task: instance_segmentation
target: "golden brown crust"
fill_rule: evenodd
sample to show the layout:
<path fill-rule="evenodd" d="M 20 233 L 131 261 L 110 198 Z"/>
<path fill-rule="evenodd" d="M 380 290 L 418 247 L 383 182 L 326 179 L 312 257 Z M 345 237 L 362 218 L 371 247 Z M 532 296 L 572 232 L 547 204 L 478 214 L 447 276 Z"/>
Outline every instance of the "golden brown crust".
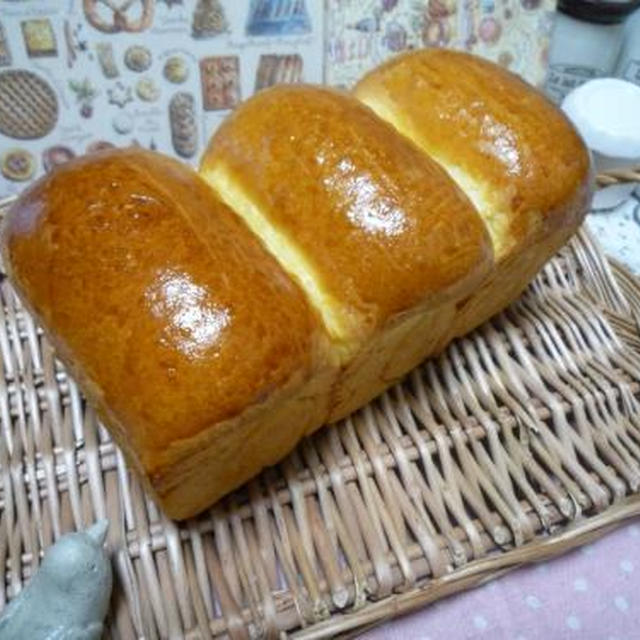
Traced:
<path fill-rule="evenodd" d="M 164 510 L 170 517 L 183 518 L 191 516 L 205 508 L 258 473 L 262 468 L 277 463 L 295 447 L 304 435 L 313 431 L 326 422 L 328 391 L 336 371 L 330 367 L 325 367 L 305 383 L 292 385 L 274 390 L 264 403 L 250 407 L 236 418 L 219 423 L 212 429 L 205 430 L 186 441 L 176 441 L 162 454 L 163 464 L 151 479 L 154 490 L 161 500 Z"/>
<path fill-rule="evenodd" d="M 241 191 L 250 198 L 270 224 L 286 236 L 306 257 L 317 277 L 334 302 L 356 316 L 361 327 L 379 327 L 396 315 L 428 301 L 435 306 L 464 290 L 492 264 L 491 246 L 484 226 L 470 202 L 439 166 L 361 103 L 345 93 L 307 86 L 288 86 L 262 91 L 239 107 L 219 128 L 201 162 L 201 174 L 222 190 L 214 175 L 222 167 Z"/>
<path fill-rule="evenodd" d="M 515 75 L 491 63 L 465 53 L 439 49 L 427 49 L 396 57 L 367 75 L 355 87 L 355 95 L 369 105 L 380 115 L 390 120 L 398 129 L 441 163 L 455 178 L 476 190 L 476 194 L 468 193 L 487 222 L 492 233 L 498 261 L 540 239 L 564 228 L 575 228 L 583 217 L 588 193 L 589 159 L 585 146 L 565 115 L 538 92 Z"/>
<path fill-rule="evenodd" d="M 91 388 L 97 404 L 105 406 L 123 429 L 147 472 L 153 469 L 167 445 L 199 433 L 264 401 L 274 390 L 296 379 L 302 381 L 313 376 L 322 357 L 319 350 L 324 334 L 300 290 L 244 226 L 193 171 L 172 160 L 140 150 L 106 152 L 71 162 L 38 182 L 22 196 L 10 212 L 4 232 L 5 254 L 12 267 L 12 278 Z"/>
<path fill-rule="evenodd" d="M 562 114 L 520 81 L 496 67 L 463 54 L 429 51 L 401 56 L 365 78 L 356 91 L 382 118 L 348 94 L 304 86 L 269 89 L 246 102 L 223 124 L 202 160 L 201 173 L 218 194 L 191 170 L 173 160 L 141 150 L 109 151 L 62 165 L 27 191 L 10 212 L 2 237 L 5 262 L 14 285 L 48 331 L 55 346 L 133 464 L 171 517 L 190 517 L 291 450 L 306 433 L 357 408 L 420 362 L 510 303 L 581 221 L 588 192 L 589 163 L 584 146 Z"/>

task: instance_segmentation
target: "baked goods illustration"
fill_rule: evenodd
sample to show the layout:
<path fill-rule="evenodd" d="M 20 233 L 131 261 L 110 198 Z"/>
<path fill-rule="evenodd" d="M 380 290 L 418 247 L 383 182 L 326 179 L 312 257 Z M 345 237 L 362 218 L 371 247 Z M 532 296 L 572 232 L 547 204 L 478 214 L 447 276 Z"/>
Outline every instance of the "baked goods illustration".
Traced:
<path fill-rule="evenodd" d="M 430 0 L 426 9 L 427 16 L 433 20 L 442 20 L 456 13 L 457 9 L 457 0 Z"/>
<path fill-rule="evenodd" d="M 69 88 L 76 95 L 76 100 L 80 107 L 79 112 L 83 118 L 90 118 L 93 114 L 93 101 L 99 92 L 89 78 L 85 77 L 83 80 L 69 80 Z"/>
<path fill-rule="evenodd" d="M 117 106 L 121 108 L 125 107 L 128 103 L 133 101 L 132 89 L 128 86 L 125 86 L 121 81 L 117 81 L 114 86 L 107 90 L 108 103 Z"/>
<path fill-rule="evenodd" d="M 44 170 L 48 173 L 55 167 L 64 164 L 76 156 L 73 150 L 66 146 L 60 145 L 55 145 L 44 150 L 42 154 L 42 162 Z"/>
<path fill-rule="evenodd" d="M 65 19 L 63 25 L 63 30 L 65 46 L 67 67 L 72 68 L 77 60 L 83 55 L 90 60 L 94 59 L 90 48 L 90 44 L 84 33 L 85 22 L 76 21 L 74 27 L 69 20 Z"/>
<path fill-rule="evenodd" d="M 249 16 L 247 26 L 247 34 L 256 36 L 295 35 L 311 32 L 311 23 L 307 9 L 305 0 L 251 0 Z"/>
<path fill-rule="evenodd" d="M 185 60 L 182 56 L 175 55 L 169 57 L 166 61 L 163 68 L 163 76 L 170 82 L 177 84 L 181 84 L 187 80 L 189 73 L 189 69 Z"/>
<path fill-rule="evenodd" d="M 16 139 L 36 139 L 44 136 L 52 130 L 58 118 L 59 112 L 58 100 L 56 94 L 50 84 L 45 80 L 31 71 L 20 69 L 11 69 L 0 72 L 0 133 Z"/>
<path fill-rule="evenodd" d="M 239 58 L 235 56 L 213 56 L 199 60 L 203 105 L 204 110 L 218 110 L 231 109 L 240 102 L 240 77 Z"/>
<path fill-rule="evenodd" d="M 112 125 L 115 131 L 121 135 L 125 135 L 129 133 L 133 130 L 134 124 L 133 118 L 125 112 L 121 112 L 114 117 L 112 121 Z"/>
<path fill-rule="evenodd" d="M 256 75 L 255 91 L 278 84 L 292 84 L 302 82 L 303 76 L 303 58 L 298 54 L 279 55 L 267 54 L 262 54 L 260 58 Z"/>
<path fill-rule="evenodd" d="M 228 24 L 223 7 L 220 0 L 198 0 L 192 19 L 192 36 L 195 38 L 207 38 L 216 36 L 221 34 L 228 30 Z"/>
<path fill-rule="evenodd" d="M 34 58 L 38 57 L 57 56 L 57 45 L 55 36 L 51 22 L 48 18 L 42 19 L 32 19 L 21 21 L 21 27 L 24 41 L 28 56 Z"/>
<path fill-rule="evenodd" d="M 12 59 L 9 47 L 9 43 L 7 35 L 4 27 L 1 21 L 0 23 L 0 66 L 6 66 L 11 65 Z"/>
<path fill-rule="evenodd" d="M 427 47 L 444 47 L 450 42 L 451 36 L 451 30 L 447 21 L 439 20 L 433 20 L 427 19 L 423 24 L 422 36 L 423 44 Z"/>
<path fill-rule="evenodd" d="M 63 26 L 67 66 L 69 68 L 73 67 L 77 57 L 73 31 L 69 20 L 65 19 Z"/>
<path fill-rule="evenodd" d="M 94 153 L 102 151 L 109 149 L 115 148 L 114 144 L 110 142 L 102 140 L 98 140 L 92 142 L 87 146 L 86 151 L 87 154 Z"/>
<path fill-rule="evenodd" d="M 104 76 L 109 79 L 112 79 L 119 76 L 119 71 L 115 60 L 113 48 L 111 43 L 100 42 L 96 44 L 97 58 Z"/>
<path fill-rule="evenodd" d="M 172 141 L 173 146 L 177 154 L 185 158 L 190 158 L 194 156 L 197 150 L 197 128 L 195 110 L 195 102 L 194 97 L 191 93 L 185 92 L 178 92 L 171 99 L 169 105 L 169 113 Z"/>
<path fill-rule="evenodd" d="M 385 34 L 383 39 L 383 43 L 390 51 L 397 52 L 404 50 L 407 46 L 407 31 L 403 25 L 396 21 L 391 21 L 386 24 L 385 30 Z"/>
<path fill-rule="evenodd" d="M 161 92 L 159 87 L 153 79 L 149 76 L 146 76 L 138 80 L 135 88 L 137 97 L 146 102 L 155 102 L 160 96 Z"/>
<path fill-rule="evenodd" d="M 148 47 L 138 45 L 132 45 L 125 50 L 124 61 L 125 65 L 131 70 L 135 72 L 142 72 L 147 70 L 151 66 L 152 60 L 152 54 Z"/>
<path fill-rule="evenodd" d="M 488 44 L 495 44 L 500 39 L 502 32 L 502 27 L 501 23 L 491 16 L 487 16 L 482 19 L 478 28 L 478 34 L 481 41 Z"/>
<path fill-rule="evenodd" d="M 132 32 L 141 32 L 149 28 L 153 20 L 155 0 L 83 0 L 83 9 L 88 22 L 95 28 L 105 33 Z"/>
<path fill-rule="evenodd" d="M 2 156 L 0 160 L 0 171 L 5 178 L 12 181 L 24 181 L 28 180 L 34 175 L 36 167 L 36 161 L 33 155 L 27 150 L 18 148 L 13 148 L 6 151 Z"/>

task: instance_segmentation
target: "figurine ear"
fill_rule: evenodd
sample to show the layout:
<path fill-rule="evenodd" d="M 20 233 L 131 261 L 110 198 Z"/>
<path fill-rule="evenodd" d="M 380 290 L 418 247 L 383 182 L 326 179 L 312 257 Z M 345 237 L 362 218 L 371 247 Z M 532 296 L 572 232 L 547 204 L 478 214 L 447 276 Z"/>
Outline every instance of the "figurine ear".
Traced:
<path fill-rule="evenodd" d="M 93 524 L 92 526 L 85 530 L 85 532 L 98 546 L 102 546 L 104 542 L 109 524 L 108 519 L 102 519 Z"/>

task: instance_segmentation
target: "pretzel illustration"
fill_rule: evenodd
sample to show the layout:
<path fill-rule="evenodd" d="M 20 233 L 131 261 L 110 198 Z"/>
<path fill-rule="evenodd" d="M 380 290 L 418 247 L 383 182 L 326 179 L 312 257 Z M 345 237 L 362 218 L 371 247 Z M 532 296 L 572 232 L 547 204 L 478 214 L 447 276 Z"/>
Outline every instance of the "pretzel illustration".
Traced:
<path fill-rule="evenodd" d="M 154 0 L 126 0 L 118 2 L 118 0 L 83 0 L 84 13 L 89 23 L 97 29 L 105 33 L 116 33 L 121 31 L 130 32 L 140 32 L 148 28 L 152 22 L 154 10 Z M 139 2 L 142 7 L 142 12 L 139 18 L 135 19 L 127 15 L 132 6 Z M 100 5 L 105 5 L 111 12 L 112 16 L 110 21 L 104 18 L 99 9 Z"/>

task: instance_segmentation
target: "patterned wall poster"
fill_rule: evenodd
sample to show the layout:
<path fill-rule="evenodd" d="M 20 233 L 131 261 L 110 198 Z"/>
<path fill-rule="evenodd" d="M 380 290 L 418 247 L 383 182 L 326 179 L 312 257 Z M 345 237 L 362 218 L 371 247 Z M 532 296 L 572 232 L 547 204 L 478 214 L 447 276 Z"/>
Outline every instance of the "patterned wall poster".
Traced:
<path fill-rule="evenodd" d="M 368 70 L 392 55 L 407 49 L 435 46 L 462 49 L 482 56 L 499 63 L 522 76 L 531 83 L 540 87 L 544 81 L 555 0 L 327 0 L 325 67 L 325 80 L 333 86 L 351 87 Z"/>
<path fill-rule="evenodd" d="M 323 4 L 315 0 L 0 0 L 0 196 L 20 192 L 31 180 L 72 157 L 109 146 L 137 145 L 158 150 L 195 165 L 213 131 L 237 103 L 256 91 L 280 82 L 323 81 Z"/>
<path fill-rule="evenodd" d="M 108 146 L 138 145 L 168 153 L 195 164 L 211 134 L 236 104 L 257 90 L 282 82 L 325 82 L 348 88 L 366 71 L 397 52 L 422 46 L 450 46 L 478 53 L 508 67 L 538 86 L 544 78 L 554 0 L 0 0 L 0 196 L 18 192 L 32 179 L 74 156 Z"/>

